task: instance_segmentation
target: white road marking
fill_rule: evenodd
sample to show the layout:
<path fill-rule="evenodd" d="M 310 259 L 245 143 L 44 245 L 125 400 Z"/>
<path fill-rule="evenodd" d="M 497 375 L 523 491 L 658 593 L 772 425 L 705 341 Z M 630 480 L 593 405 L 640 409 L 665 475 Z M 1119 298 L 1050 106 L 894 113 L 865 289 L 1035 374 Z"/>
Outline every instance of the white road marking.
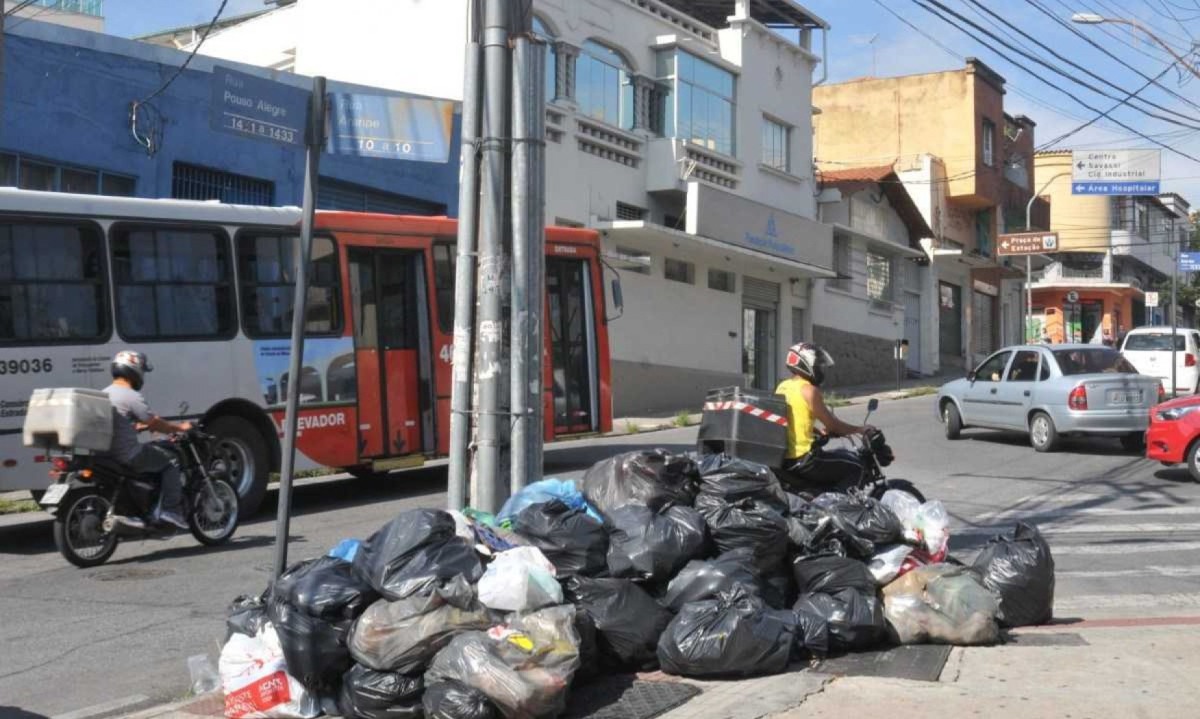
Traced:
<path fill-rule="evenodd" d="M 982 522 L 1009 521 L 1021 521 L 1027 517 L 1034 516 L 1041 520 L 1058 517 L 1087 516 L 1132 516 L 1159 515 L 1200 515 L 1200 506 L 1170 506 L 1164 507 L 1120 508 L 1108 507 L 1094 507 L 1017 510 L 1009 509 L 998 512 L 979 515 L 975 520 Z"/>
<path fill-rule="evenodd" d="M 1084 534 L 1127 534 L 1178 533 L 1182 532 L 1193 533 L 1200 532 L 1200 523 L 1095 524 L 1064 525 L 1052 523 L 1034 523 L 1043 535 Z M 993 536 L 999 534 L 1008 534 L 1012 531 L 1009 524 L 989 527 L 952 527 L 950 531 L 951 536 Z"/>
<path fill-rule="evenodd" d="M 1139 609 L 1195 607 L 1200 606 L 1200 593 L 1166 593 L 1164 594 L 1127 594 L 1081 595 L 1055 600 L 1054 607 L 1055 612 L 1060 615 L 1064 612 L 1091 609 L 1127 608 L 1134 607 Z"/>
<path fill-rule="evenodd" d="M 1056 557 L 1068 555 L 1130 555 L 1148 553 L 1183 552 L 1200 550 L 1200 542 L 1147 542 L 1145 543 L 1120 543 L 1096 545 L 1068 545 L 1052 547 L 1052 555 Z"/>
<path fill-rule="evenodd" d="M 61 714 L 56 715 L 51 719 L 85 719 L 106 714 L 110 714 L 129 707 L 148 702 L 150 697 L 138 694 L 87 707 Z"/>
<path fill-rule="evenodd" d="M 1200 566 L 1164 565 L 1150 565 L 1134 569 L 1098 570 L 1056 571 L 1056 578 L 1091 579 L 1146 576 L 1177 577 L 1187 577 L 1200 576 Z M 1052 553 L 1058 554 L 1052 548 Z"/>

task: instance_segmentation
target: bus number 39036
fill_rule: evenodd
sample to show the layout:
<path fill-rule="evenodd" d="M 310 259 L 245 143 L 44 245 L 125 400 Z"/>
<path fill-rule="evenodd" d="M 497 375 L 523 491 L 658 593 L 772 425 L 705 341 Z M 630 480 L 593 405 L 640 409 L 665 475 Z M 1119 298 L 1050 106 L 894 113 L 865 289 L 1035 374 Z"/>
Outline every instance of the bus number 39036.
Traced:
<path fill-rule="evenodd" d="M 50 373 L 53 369 L 51 358 L 42 358 L 40 359 L 28 359 L 0 361 L 0 375 L 8 375 L 38 373 Z"/>

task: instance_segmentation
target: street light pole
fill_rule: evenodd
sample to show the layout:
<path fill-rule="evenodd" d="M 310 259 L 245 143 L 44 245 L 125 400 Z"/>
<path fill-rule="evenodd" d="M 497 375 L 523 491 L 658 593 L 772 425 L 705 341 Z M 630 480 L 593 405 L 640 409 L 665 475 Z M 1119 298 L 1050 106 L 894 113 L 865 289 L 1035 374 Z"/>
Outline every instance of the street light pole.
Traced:
<path fill-rule="evenodd" d="M 1128 25 L 1142 31 L 1152 40 L 1166 51 L 1182 66 L 1198 78 L 1200 78 L 1200 71 L 1179 54 L 1166 42 L 1159 37 L 1140 21 L 1133 19 L 1107 17 L 1092 13 L 1074 13 L 1071 18 L 1072 22 L 1080 24 L 1097 24 L 1108 23 Z"/>
<path fill-rule="evenodd" d="M 1031 255 L 1026 255 L 1026 298 L 1025 328 L 1024 333 L 1026 342 L 1032 342 L 1028 336 L 1030 327 L 1032 323 L 1032 286 Z M 1032 231 L 1031 222 L 1031 211 L 1033 202 L 1057 179 L 1069 175 L 1071 171 L 1063 171 L 1052 176 L 1037 192 L 1033 193 L 1026 206 L 1025 219 L 1025 232 Z"/>

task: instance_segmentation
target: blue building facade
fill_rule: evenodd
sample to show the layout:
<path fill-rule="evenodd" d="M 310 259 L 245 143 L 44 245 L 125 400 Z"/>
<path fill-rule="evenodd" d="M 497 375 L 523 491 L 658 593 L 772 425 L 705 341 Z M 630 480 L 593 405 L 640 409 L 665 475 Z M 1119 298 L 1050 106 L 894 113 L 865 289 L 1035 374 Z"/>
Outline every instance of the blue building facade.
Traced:
<path fill-rule="evenodd" d="M 28 20 L 6 31 L 4 99 L 0 127 L 0 184 L 33 189 L 127 195 L 151 198 L 209 199 L 250 204 L 300 205 L 304 171 L 304 150 L 219 132 L 210 126 L 211 83 L 214 64 L 308 90 L 311 78 L 197 56 L 167 89 L 139 108 L 136 132 L 130 107 L 158 90 L 182 66 L 187 53 L 116 37 Z M 457 214 L 459 115 L 456 110 L 448 162 L 436 163 L 322 154 L 317 205 L 322 208 L 421 214 Z M 393 93 L 331 81 L 328 92 Z M 153 135 L 156 150 L 151 154 L 142 142 Z"/>

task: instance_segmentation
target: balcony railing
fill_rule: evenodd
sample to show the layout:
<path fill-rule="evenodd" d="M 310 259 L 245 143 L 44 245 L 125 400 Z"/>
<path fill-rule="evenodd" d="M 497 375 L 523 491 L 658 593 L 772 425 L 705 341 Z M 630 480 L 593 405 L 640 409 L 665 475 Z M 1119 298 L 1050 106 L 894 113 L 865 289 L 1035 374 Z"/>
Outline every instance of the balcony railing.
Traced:
<path fill-rule="evenodd" d="M 1111 276 L 1103 266 L 1092 268 L 1076 268 L 1065 266 L 1061 263 L 1056 262 L 1046 266 L 1043 270 L 1034 273 L 1033 278 L 1034 282 L 1050 282 L 1073 281 L 1085 283 L 1104 283 L 1113 281 Z"/>
<path fill-rule="evenodd" d="M 103 17 L 103 0 L 36 0 L 31 4 L 44 8 L 99 17 Z"/>

